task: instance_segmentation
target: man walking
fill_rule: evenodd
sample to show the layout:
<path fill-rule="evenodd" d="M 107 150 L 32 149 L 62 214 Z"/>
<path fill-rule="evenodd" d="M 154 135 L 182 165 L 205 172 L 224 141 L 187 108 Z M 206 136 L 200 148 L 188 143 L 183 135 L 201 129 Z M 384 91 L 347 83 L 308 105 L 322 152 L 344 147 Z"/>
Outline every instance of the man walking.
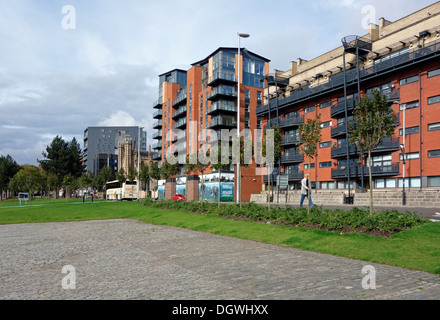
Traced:
<path fill-rule="evenodd" d="M 301 182 L 301 196 L 300 205 L 301 209 L 303 207 L 303 203 L 305 198 L 308 197 L 308 193 L 310 189 L 308 185 L 308 178 L 309 174 L 307 173 L 305 173 L 305 175 Z M 311 198 L 311 192 L 310 195 L 310 208 L 314 208 L 312 207 L 314 206 Z"/>

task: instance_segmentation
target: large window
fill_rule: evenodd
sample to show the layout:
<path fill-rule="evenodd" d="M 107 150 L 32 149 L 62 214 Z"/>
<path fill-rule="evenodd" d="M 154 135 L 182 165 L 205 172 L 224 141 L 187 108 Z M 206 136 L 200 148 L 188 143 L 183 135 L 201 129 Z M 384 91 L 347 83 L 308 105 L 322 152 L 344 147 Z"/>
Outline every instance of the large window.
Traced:
<path fill-rule="evenodd" d="M 366 90 L 366 95 L 371 98 L 373 96 L 373 92 L 377 90 L 381 93 L 379 94 L 385 95 L 388 97 L 390 96 L 392 88 L 392 83 L 390 82 L 379 86 L 373 87 Z"/>
<path fill-rule="evenodd" d="M 392 157 L 390 153 L 389 155 L 385 155 L 375 156 L 372 157 L 372 166 L 375 167 L 391 166 L 392 164 Z M 368 165 L 368 160 L 367 162 L 367 167 Z"/>
<path fill-rule="evenodd" d="M 428 187 L 440 187 L 440 176 L 435 176 L 433 177 L 428 177 Z"/>
<path fill-rule="evenodd" d="M 265 67 L 264 62 L 244 57 L 243 62 L 243 84 L 254 87 L 263 88 L 264 86 L 264 73 Z"/>

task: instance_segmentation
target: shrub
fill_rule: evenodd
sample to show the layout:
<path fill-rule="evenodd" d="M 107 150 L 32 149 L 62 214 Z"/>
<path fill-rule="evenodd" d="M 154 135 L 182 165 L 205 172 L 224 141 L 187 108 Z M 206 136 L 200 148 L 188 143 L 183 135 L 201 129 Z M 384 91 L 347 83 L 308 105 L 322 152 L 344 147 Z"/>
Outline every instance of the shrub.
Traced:
<path fill-rule="evenodd" d="M 387 210 L 370 215 L 368 210 L 354 207 L 350 210 L 330 210 L 314 207 L 309 215 L 306 208 L 293 208 L 288 206 L 284 208 L 274 206 L 269 209 L 265 206 L 252 203 L 243 203 L 242 208 L 236 203 L 217 205 L 219 204 L 213 203 L 195 201 L 189 202 L 168 200 L 166 201 L 154 201 L 146 197 L 142 204 L 146 206 L 157 208 L 178 210 L 182 211 L 197 212 L 220 216 L 241 217 L 250 219 L 256 221 L 270 221 L 290 225 L 302 226 L 317 225 L 321 228 L 330 231 L 338 231 L 344 229 L 348 229 L 353 230 L 358 228 L 362 228 L 366 231 L 376 231 L 388 233 L 392 233 L 399 232 L 431 221 L 421 218 L 417 215 L 409 212 L 405 213 L 398 212 L 397 210 Z"/>

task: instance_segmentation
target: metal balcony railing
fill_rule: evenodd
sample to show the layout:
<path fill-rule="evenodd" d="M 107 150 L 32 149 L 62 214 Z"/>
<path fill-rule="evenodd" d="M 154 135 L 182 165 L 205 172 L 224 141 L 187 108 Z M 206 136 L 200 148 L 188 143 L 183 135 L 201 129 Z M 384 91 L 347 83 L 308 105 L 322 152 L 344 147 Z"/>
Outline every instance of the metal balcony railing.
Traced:
<path fill-rule="evenodd" d="M 421 60 L 429 58 L 430 59 L 439 55 L 440 55 L 440 42 L 437 42 L 428 46 L 403 54 L 397 56 L 373 65 L 371 67 L 360 70 L 360 78 L 363 79 L 379 76 L 384 72 L 391 69 L 395 69 L 410 63 L 416 63 Z M 328 82 L 311 88 L 305 86 L 297 89 L 291 92 L 289 97 L 277 100 L 279 108 L 282 108 L 291 104 L 299 102 L 303 100 L 309 99 L 319 94 L 329 91 L 340 89 L 344 84 L 344 73 L 340 72 L 330 77 Z M 270 104 L 271 110 L 275 110 L 276 104 L 276 99 L 271 99 L 268 104 L 258 107 L 256 111 L 258 115 L 267 112 Z M 353 84 L 357 79 L 357 71 L 355 67 L 346 71 L 347 85 Z"/>
<path fill-rule="evenodd" d="M 281 158 L 281 163 L 296 162 L 304 162 L 304 156 L 300 154 L 290 154 L 286 155 L 282 155 Z"/>

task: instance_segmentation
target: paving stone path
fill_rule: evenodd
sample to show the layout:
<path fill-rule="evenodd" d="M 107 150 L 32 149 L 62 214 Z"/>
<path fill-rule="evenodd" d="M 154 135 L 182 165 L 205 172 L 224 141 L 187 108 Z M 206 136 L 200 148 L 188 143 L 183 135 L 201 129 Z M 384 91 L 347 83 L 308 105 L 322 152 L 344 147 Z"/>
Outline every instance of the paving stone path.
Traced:
<path fill-rule="evenodd" d="M 262 300 L 321 299 L 413 299 L 440 300 L 440 277 L 432 274 L 267 244 L 198 232 L 167 226 L 155 226 L 128 219 L 114 220 L 7 225 L 0 225 L 0 299 L 65 300 L 86 299 L 150 300 L 205 299 L 211 300 L 228 299 Z M 376 289 L 363 289 L 362 280 L 373 273 L 362 273 L 362 269 L 369 265 L 376 271 Z M 73 266 L 76 282 L 70 281 L 74 274 L 72 269 L 62 272 L 64 266 Z M 75 289 L 64 289 L 74 285 Z"/>

